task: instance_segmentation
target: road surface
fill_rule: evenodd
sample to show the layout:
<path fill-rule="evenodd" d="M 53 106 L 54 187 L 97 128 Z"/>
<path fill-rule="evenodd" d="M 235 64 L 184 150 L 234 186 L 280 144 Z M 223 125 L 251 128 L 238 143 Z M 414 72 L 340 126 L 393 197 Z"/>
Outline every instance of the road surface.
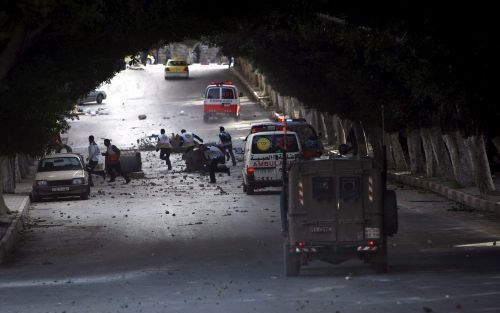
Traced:
<path fill-rule="evenodd" d="M 367 265 L 355 260 L 336 266 L 319 262 L 303 268 L 300 278 L 284 278 L 282 262 L 282 239 L 280 235 L 277 189 L 262 190 L 253 196 L 244 195 L 241 186 L 241 162 L 231 169 L 231 176 L 219 175 L 217 185 L 208 184 L 208 176 L 182 173 L 183 163 L 178 154 L 172 157 L 174 170 L 169 172 L 154 152 L 143 153 L 145 177 L 123 186 L 120 178 L 114 183 L 104 183 L 99 177 L 88 201 L 64 199 L 33 204 L 32 219 L 10 263 L 0 266 L 0 312 L 318 312 L 500 312 L 500 249 L 492 243 L 500 238 L 500 220 L 493 215 L 466 211 L 443 198 L 423 191 L 396 186 L 400 209 L 400 232 L 389 240 L 390 273 L 376 275 Z M 190 80 L 163 80 L 162 66 L 149 66 L 144 70 L 124 70 L 104 87 L 109 97 L 100 105 L 86 105 L 86 109 L 108 108 L 109 115 L 83 116 L 73 123 L 67 138 L 76 151 L 85 151 L 89 133 L 98 138 L 111 138 L 118 147 L 134 146 L 136 138 L 166 129 L 168 134 L 184 128 L 195 132 L 207 141 L 216 140 L 219 125 L 224 125 L 236 140 L 234 145 L 240 147 L 251 123 L 266 120 L 268 114 L 244 97 L 241 121 L 224 120 L 207 123 L 202 122 L 201 95 L 208 81 L 235 80 L 227 67 L 212 66 L 192 66 Z M 145 121 L 137 119 L 139 114 L 147 114 Z"/>

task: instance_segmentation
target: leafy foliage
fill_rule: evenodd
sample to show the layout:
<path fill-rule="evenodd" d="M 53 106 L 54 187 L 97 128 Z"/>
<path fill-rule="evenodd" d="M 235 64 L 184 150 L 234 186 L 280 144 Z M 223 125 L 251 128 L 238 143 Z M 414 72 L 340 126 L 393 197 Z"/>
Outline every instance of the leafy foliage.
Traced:
<path fill-rule="evenodd" d="M 438 124 L 445 129 L 460 129 L 470 132 L 487 131 L 498 134 L 497 122 L 500 118 L 495 92 L 496 75 L 499 71 L 499 42 L 496 34 L 497 18 L 488 18 L 488 7 L 461 7 L 455 2 L 453 14 L 435 7 L 431 9 L 421 2 L 413 4 L 386 0 L 369 3 L 295 0 L 285 1 L 254 1 L 224 6 L 185 0 L 110 0 L 82 1 L 78 0 L 16 1 L 7 1 L 0 11 L 0 130 L 8 136 L 0 144 L 0 154 L 26 153 L 35 155 L 41 152 L 50 134 L 65 128 L 65 115 L 77 98 L 110 78 L 121 69 L 123 56 L 166 42 L 206 36 L 212 42 L 222 46 L 226 55 L 247 57 L 253 61 L 277 89 L 317 108 L 368 124 L 378 124 L 380 108 L 384 104 L 388 129 L 395 130 Z"/>

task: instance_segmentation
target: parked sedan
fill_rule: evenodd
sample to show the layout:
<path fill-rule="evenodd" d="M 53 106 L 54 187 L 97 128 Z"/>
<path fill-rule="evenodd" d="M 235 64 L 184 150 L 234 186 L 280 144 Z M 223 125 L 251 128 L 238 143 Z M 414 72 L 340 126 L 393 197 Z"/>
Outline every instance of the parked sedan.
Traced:
<path fill-rule="evenodd" d="M 107 96 L 105 92 L 101 90 L 94 90 L 89 93 L 83 98 L 78 99 L 76 103 L 81 104 L 89 102 L 94 102 L 94 100 L 97 104 L 101 104 L 104 99 L 106 99 Z"/>
<path fill-rule="evenodd" d="M 81 155 L 73 153 L 59 153 L 46 156 L 39 161 L 36 175 L 31 194 L 31 198 L 33 202 L 39 201 L 42 197 L 77 196 L 84 200 L 89 199 L 90 190 L 88 173 L 85 171 L 83 159 Z"/>

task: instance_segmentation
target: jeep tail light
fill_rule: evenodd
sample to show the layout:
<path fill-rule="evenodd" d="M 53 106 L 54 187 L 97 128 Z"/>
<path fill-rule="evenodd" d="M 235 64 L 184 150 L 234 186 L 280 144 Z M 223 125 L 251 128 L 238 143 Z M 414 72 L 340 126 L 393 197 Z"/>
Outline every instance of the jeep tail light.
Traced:
<path fill-rule="evenodd" d="M 253 175 L 254 173 L 254 168 L 252 167 L 248 167 L 247 170 L 247 175 Z"/>

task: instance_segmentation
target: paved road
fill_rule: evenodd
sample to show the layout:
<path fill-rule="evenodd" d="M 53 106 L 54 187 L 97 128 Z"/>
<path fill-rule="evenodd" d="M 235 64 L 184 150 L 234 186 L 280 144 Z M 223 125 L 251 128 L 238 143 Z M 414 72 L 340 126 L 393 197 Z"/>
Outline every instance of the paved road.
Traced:
<path fill-rule="evenodd" d="M 500 238 L 500 222 L 497 217 L 475 212 L 464 212 L 445 199 L 432 194 L 396 186 L 400 204 L 400 233 L 390 240 L 391 273 L 375 274 L 361 262 L 352 261 L 336 266 L 317 262 L 305 269 L 299 278 L 285 278 L 282 274 L 282 257 L 277 194 L 269 189 L 251 197 L 243 194 L 238 169 L 232 168 L 232 176 L 220 175 L 217 185 L 207 185 L 208 177 L 182 173 L 182 164 L 178 154 L 174 156 L 174 172 L 167 172 L 154 153 L 144 153 L 143 158 L 147 179 L 133 181 L 130 185 L 104 183 L 99 179 L 89 201 L 71 200 L 49 201 L 35 204 L 31 213 L 33 220 L 11 262 L 0 267 L 0 312 L 298 312 L 500 312 L 500 254 L 498 246 L 479 245 L 462 246 L 466 244 L 489 243 Z M 163 81 L 161 67 L 152 66 L 143 71 L 124 70 L 106 87 L 109 97 L 101 107 L 108 107 L 111 115 L 84 117 L 72 124 L 69 139 L 76 148 L 84 149 L 89 131 L 98 137 L 111 137 L 118 146 L 132 145 L 138 136 L 151 133 L 164 126 L 169 132 L 187 128 L 208 139 L 215 139 L 218 126 L 223 123 L 235 137 L 244 137 L 250 122 L 265 118 L 266 114 L 255 105 L 245 100 L 241 122 L 225 121 L 203 123 L 200 113 L 200 96 L 206 82 L 233 77 L 224 67 L 193 68 L 191 81 Z M 147 120 L 138 121 L 137 114 L 148 114 Z"/>

